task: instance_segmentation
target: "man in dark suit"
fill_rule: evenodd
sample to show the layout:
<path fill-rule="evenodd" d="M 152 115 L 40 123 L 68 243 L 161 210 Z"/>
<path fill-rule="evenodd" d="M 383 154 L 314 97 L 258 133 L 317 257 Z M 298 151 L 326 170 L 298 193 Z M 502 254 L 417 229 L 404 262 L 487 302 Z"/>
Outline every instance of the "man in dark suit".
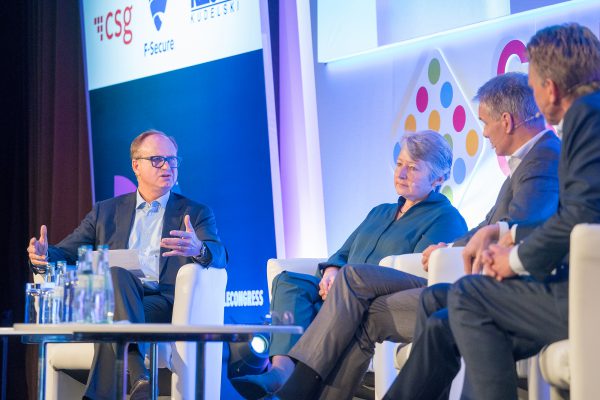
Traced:
<path fill-rule="evenodd" d="M 227 261 L 227 253 L 218 236 L 214 215 L 208 207 L 194 202 L 171 191 L 177 179 L 180 160 L 177 156 L 177 145 L 174 139 L 158 131 L 151 130 L 141 134 L 133 140 L 130 150 L 133 170 L 138 180 L 138 192 L 98 202 L 73 232 L 55 246 L 49 246 L 45 226 L 41 226 L 39 239 L 32 238 L 27 249 L 32 267 L 51 261 L 64 260 L 71 264 L 76 262 L 79 245 L 107 245 L 112 249 L 138 249 L 140 256 L 140 262 L 145 278 L 140 280 L 127 270 L 119 267 L 111 267 L 115 297 L 114 320 L 128 320 L 135 323 L 152 322 L 167 323 L 171 321 L 176 276 L 180 267 L 188 263 L 197 263 L 205 267 L 225 268 Z M 86 390 L 86 397 L 94 399 L 112 399 L 114 387 L 113 377 L 114 351 L 112 346 L 104 344 L 95 346 L 95 355 Z M 127 359 L 132 385 L 131 399 L 149 398 L 148 372 L 144 366 L 143 356 L 134 344 L 130 349 Z"/>
<path fill-rule="evenodd" d="M 436 310 L 435 303 L 444 303 L 447 299 L 433 295 L 427 300 L 423 296 L 420 316 L 424 318 L 422 331 L 415 340 L 409 359 L 385 399 L 424 398 L 438 398 L 446 391 L 458 369 L 460 354 L 465 358 L 467 384 L 462 396 L 485 399 L 517 399 L 517 380 L 514 361 L 536 354 L 545 344 L 566 338 L 568 333 L 568 257 L 570 232 L 577 223 L 598 223 L 600 219 L 600 90 L 600 42 L 590 30 L 577 24 L 546 27 L 534 35 L 527 46 L 530 60 L 529 81 L 539 108 L 549 122 L 556 125 L 563 139 L 559 167 L 559 208 L 547 221 L 530 224 L 514 224 L 510 232 L 501 238 L 499 243 L 465 256 L 466 267 L 476 271 L 483 267 L 483 275 L 470 275 L 453 284 L 447 296 L 448 309 Z M 498 233 L 489 231 L 480 239 L 486 243 L 499 239 Z"/>
<path fill-rule="evenodd" d="M 320 398 L 350 398 L 360 382 L 374 351 L 375 343 L 388 340 L 406 343 L 412 341 L 419 295 L 424 288 L 412 289 L 376 297 L 370 293 L 378 283 L 378 277 L 368 269 L 346 267 L 340 271 L 344 278 L 336 280 L 321 311 L 303 336 L 289 354 L 313 368 L 325 381 Z M 511 173 L 502 186 L 495 204 L 481 224 L 455 242 L 461 244 L 467 243 L 478 229 L 495 224 L 496 229 L 504 223 L 503 229 L 508 230 L 508 221 L 535 221 L 544 219 L 556 211 L 558 196 L 558 184 L 557 173 L 560 142 L 554 133 L 545 129 L 543 120 L 539 114 L 525 73 L 509 73 L 492 79 L 479 89 L 478 94 L 480 118 L 484 124 L 484 136 L 489 139 L 497 154 L 511 156 L 510 168 Z M 429 247 L 427 252 L 446 244 Z M 306 387 L 306 382 L 298 386 Z M 289 385 L 294 384 L 291 377 Z M 321 344 L 315 349 L 315 343 Z"/>

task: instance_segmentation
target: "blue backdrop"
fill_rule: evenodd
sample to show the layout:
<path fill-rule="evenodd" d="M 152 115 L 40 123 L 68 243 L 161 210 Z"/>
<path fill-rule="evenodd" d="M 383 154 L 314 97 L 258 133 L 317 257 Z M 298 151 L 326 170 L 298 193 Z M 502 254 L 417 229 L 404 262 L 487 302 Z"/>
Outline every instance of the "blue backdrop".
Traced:
<path fill-rule="evenodd" d="M 261 49 L 252 52 L 204 64 L 90 91 L 90 104 L 93 141 L 94 175 L 97 201 L 114 196 L 114 176 L 121 175 L 135 182 L 129 159 L 129 144 L 136 135 L 149 128 L 155 128 L 175 137 L 179 146 L 179 155 L 183 158 L 177 191 L 212 208 L 215 213 L 220 235 L 230 254 L 228 290 L 266 290 L 265 265 L 268 258 L 276 256 L 264 79 Z M 242 311 L 237 307 L 227 307 L 226 312 L 227 322 L 257 322 L 268 311 L 266 295 L 264 306 L 253 306 Z"/>
<path fill-rule="evenodd" d="M 267 259 L 276 256 L 267 119 L 262 49 L 232 57 L 187 68 L 90 91 L 89 95 L 93 146 L 93 158 L 96 201 L 115 196 L 114 176 L 123 176 L 135 182 L 129 159 L 129 144 L 136 135 L 150 128 L 161 130 L 176 138 L 183 161 L 179 173 L 179 183 L 175 190 L 190 198 L 210 206 L 215 213 L 220 235 L 229 252 L 230 260 L 228 268 L 228 292 L 246 291 L 252 306 L 236 306 L 239 296 L 233 296 L 225 312 L 225 323 L 260 323 L 268 310 L 268 301 L 265 268 Z M 223 391 L 229 391 L 229 385 L 224 382 Z"/>

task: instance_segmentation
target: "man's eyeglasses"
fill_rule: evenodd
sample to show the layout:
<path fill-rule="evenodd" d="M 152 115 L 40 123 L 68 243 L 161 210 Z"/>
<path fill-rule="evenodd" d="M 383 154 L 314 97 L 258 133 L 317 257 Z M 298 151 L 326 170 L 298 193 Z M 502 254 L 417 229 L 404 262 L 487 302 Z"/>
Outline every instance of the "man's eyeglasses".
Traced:
<path fill-rule="evenodd" d="M 166 161 L 170 168 L 178 168 L 181 164 L 181 158 L 176 156 L 170 156 L 166 157 L 162 156 L 152 156 L 148 157 L 139 157 L 135 159 L 141 159 L 150 161 L 152 166 L 156 168 L 162 168 Z"/>

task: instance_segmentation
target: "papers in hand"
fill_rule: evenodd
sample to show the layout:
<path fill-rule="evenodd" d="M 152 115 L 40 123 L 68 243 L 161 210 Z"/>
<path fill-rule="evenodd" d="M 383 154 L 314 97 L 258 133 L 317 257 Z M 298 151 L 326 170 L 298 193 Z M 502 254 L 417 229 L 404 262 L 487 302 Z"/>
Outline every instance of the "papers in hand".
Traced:
<path fill-rule="evenodd" d="M 141 266 L 139 260 L 139 253 L 137 249 L 121 249 L 117 250 L 109 250 L 109 265 L 121 267 L 128 270 L 135 276 L 142 280 L 145 276 L 141 269 Z M 94 258 L 94 264 L 98 263 L 99 252 L 94 250 L 93 254 Z"/>

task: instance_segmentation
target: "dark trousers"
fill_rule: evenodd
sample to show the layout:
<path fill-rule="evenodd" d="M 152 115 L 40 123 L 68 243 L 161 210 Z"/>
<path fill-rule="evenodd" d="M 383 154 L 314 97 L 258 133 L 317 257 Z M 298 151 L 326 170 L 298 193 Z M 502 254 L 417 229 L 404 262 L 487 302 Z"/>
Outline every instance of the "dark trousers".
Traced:
<path fill-rule="evenodd" d="M 465 361 L 468 380 L 473 399 L 517 399 L 517 377 L 515 367 L 515 361 L 535 355 L 544 345 L 568 338 L 568 271 L 559 271 L 558 275 L 545 282 L 539 282 L 529 278 L 518 278 L 505 280 L 500 282 L 486 276 L 467 276 L 455 284 L 448 295 L 448 304 L 451 328 L 457 345 Z"/>
<path fill-rule="evenodd" d="M 460 355 L 454 343 L 448 320 L 447 300 L 451 284 L 442 283 L 428 287 L 422 293 L 420 297 L 415 328 L 415 334 L 409 358 L 384 397 L 385 400 L 400 399 L 447 399 L 452 381 L 460 368 Z"/>
<path fill-rule="evenodd" d="M 447 398 L 452 380 L 460 368 L 460 355 L 464 358 L 466 366 L 466 379 L 462 399 L 517 399 L 517 380 L 515 361 L 535 355 L 544 345 L 567 338 L 568 281 L 559 277 L 549 282 L 537 282 L 530 278 L 509 279 L 499 282 L 491 278 L 479 275 L 471 275 L 463 278 L 453 285 L 443 284 L 432 286 L 422 293 L 415 338 L 409 359 L 386 395 L 384 399 L 434 399 Z"/>
<path fill-rule="evenodd" d="M 159 291 L 145 289 L 138 278 L 125 269 L 118 267 L 111 267 L 111 273 L 113 281 L 115 306 L 114 315 L 114 321 L 127 320 L 133 323 L 171 323 L 173 304 L 172 296 L 163 296 Z M 95 351 L 91 369 L 88 379 L 85 396 L 94 399 L 114 399 L 114 375 L 115 349 L 113 345 L 108 343 L 95 344 Z M 139 374 L 143 361 L 143 357 L 136 344 L 132 344 L 128 347 L 130 352 L 127 356 L 131 364 L 135 361 L 137 365 L 129 365 L 129 369 L 132 373 L 134 368 Z M 130 376 L 130 379 L 136 379 L 140 376 Z"/>

